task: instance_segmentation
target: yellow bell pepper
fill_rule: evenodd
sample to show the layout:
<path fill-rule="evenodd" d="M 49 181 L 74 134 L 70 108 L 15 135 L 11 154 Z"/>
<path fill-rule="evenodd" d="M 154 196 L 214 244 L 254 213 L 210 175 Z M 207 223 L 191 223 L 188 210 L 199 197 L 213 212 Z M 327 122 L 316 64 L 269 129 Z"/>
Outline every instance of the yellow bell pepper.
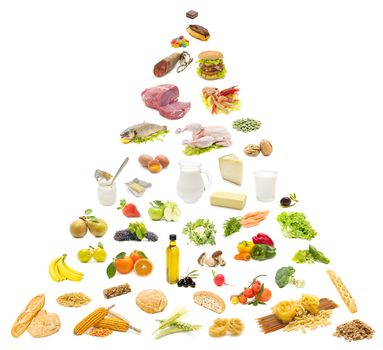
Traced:
<path fill-rule="evenodd" d="M 237 249 L 239 253 L 249 253 L 251 252 L 254 245 L 255 244 L 251 241 L 243 241 L 239 243 L 238 242 Z"/>

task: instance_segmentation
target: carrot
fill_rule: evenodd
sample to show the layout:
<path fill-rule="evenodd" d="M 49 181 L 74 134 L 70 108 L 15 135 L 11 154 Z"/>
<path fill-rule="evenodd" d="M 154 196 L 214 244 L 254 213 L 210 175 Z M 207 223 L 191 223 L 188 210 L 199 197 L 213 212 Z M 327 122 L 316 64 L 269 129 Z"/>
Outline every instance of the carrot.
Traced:
<path fill-rule="evenodd" d="M 256 226 L 258 226 L 260 222 L 254 222 L 250 223 L 243 224 L 241 225 L 245 228 L 250 228 Z"/>
<path fill-rule="evenodd" d="M 252 220 L 246 219 L 248 220 L 243 220 L 241 221 L 241 225 L 246 228 L 247 228 L 259 225 L 261 222 L 265 220 L 265 217 L 261 219 Z"/>
<path fill-rule="evenodd" d="M 242 219 L 242 222 L 247 222 L 260 221 L 265 220 L 267 216 L 265 215 L 263 216 L 255 217 L 251 217 L 246 219 Z"/>
<path fill-rule="evenodd" d="M 243 219 L 247 219 L 251 217 L 261 216 L 266 215 L 270 212 L 268 211 L 258 211 L 254 212 L 251 212 L 247 214 L 246 214 L 241 218 Z"/>

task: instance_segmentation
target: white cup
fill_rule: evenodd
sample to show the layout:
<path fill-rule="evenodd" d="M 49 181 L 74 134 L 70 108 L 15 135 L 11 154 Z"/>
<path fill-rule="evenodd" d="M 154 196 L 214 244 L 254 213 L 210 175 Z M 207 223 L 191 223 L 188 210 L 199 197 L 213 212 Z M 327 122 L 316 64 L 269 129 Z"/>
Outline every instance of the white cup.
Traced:
<path fill-rule="evenodd" d="M 256 197 L 258 201 L 265 202 L 269 202 L 273 201 L 275 197 L 275 193 L 276 183 L 278 172 L 271 170 L 258 170 L 254 171 L 254 175 L 256 192 Z"/>
<path fill-rule="evenodd" d="M 114 204 L 115 204 L 117 197 L 117 192 L 116 185 L 115 181 L 111 186 L 111 181 L 101 180 L 98 184 L 98 199 L 100 203 L 101 204 L 105 206 L 110 206 Z"/>

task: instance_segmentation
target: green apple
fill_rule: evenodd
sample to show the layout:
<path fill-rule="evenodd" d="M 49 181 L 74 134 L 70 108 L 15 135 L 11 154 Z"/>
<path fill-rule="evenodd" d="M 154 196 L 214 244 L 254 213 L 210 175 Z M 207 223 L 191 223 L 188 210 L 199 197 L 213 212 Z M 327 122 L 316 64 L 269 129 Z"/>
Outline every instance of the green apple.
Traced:
<path fill-rule="evenodd" d="M 180 219 L 181 213 L 181 212 L 176 203 L 172 202 L 168 202 L 165 204 L 164 215 L 165 220 L 170 221 L 177 221 Z"/>
<path fill-rule="evenodd" d="M 90 249 L 81 249 L 78 253 L 77 255 L 80 262 L 85 263 L 89 262 L 91 259 L 93 255 L 93 251 Z"/>
<path fill-rule="evenodd" d="M 104 249 L 103 245 L 99 242 L 97 247 L 93 250 L 93 258 L 98 262 L 103 262 L 106 260 L 107 256 L 107 254 L 105 250 Z"/>
<path fill-rule="evenodd" d="M 164 207 L 165 209 L 163 202 L 157 200 L 150 203 L 152 207 L 150 209 L 149 207 L 148 213 L 151 220 L 158 221 L 162 219 L 164 215 Z"/>

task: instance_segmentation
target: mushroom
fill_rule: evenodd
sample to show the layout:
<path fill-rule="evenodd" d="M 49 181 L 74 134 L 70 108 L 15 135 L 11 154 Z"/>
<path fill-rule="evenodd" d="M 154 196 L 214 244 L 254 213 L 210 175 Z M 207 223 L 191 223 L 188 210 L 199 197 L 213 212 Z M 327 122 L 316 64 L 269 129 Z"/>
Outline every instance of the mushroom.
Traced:
<path fill-rule="evenodd" d="M 212 257 L 207 256 L 207 254 L 206 253 L 202 253 L 198 259 L 198 264 L 200 264 L 202 266 L 207 265 L 205 266 L 214 267 L 218 265 L 218 261 Z"/>
<path fill-rule="evenodd" d="M 218 264 L 221 266 L 225 266 L 226 264 L 227 263 L 223 260 L 222 255 L 223 254 L 222 251 L 217 251 L 212 254 L 212 257 L 216 262 Z"/>

